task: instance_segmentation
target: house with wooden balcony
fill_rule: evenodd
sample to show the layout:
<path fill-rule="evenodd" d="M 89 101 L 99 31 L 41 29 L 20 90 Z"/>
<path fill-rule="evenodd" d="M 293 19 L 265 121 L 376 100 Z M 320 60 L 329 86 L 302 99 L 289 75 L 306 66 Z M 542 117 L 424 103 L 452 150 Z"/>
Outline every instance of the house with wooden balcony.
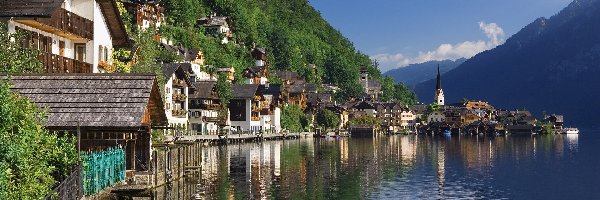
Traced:
<path fill-rule="evenodd" d="M 188 130 L 190 130 L 192 134 L 203 135 L 214 135 L 218 134 L 218 129 L 219 125 L 223 125 L 226 123 L 226 119 L 220 119 L 219 113 L 222 109 L 216 86 L 216 82 L 212 81 L 201 81 L 192 83 L 194 87 L 189 90 L 189 125 Z"/>
<path fill-rule="evenodd" d="M 246 79 L 245 82 L 247 84 L 264 84 L 268 83 L 268 65 L 266 52 L 266 48 L 253 48 L 251 52 L 252 57 L 255 59 L 255 66 L 248 67 L 242 72 L 242 76 Z"/>
<path fill-rule="evenodd" d="M 241 85 L 233 85 L 232 90 L 233 97 L 230 102 L 229 106 L 230 118 L 229 117 L 230 125 L 234 131 L 237 131 L 253 133 L 280 132 L 281 128 L 280 119 L 281 119 L 280 90 L 280 85 L 268 85 L 243 84 Z"/>
<path fill-rule="evenodd" d="M 233 37 L 233 33 L 231 30 L 227 21 L 228 17 L 224 16 L 217 16 L 216 12 L 212 14 L 206 17 L 201 18 L 197 20 L 197 25 L 204 27 L 207 33 L 218 37 L 222 37 L 221 42 L 223 44 L 227 44 Z"/>
<path fill-rule="evenodd" d="M 152 174 L 151 129 L 160 128 L 167 124 L 163 103 L 155 75 L 147 74 L 58 74 L 32 74 L 10 77 L 11 90 L 19 93 L 40 108 L 47 108 L 47 119 L 44 126 L 49 130 L 76 135 L 80 131 L 80 146 L 82 151 L 99 150 L 120 146 L 125 149 L 126 168 L 128 177 L 145 175 L 146 179 Z M 0 77 L 1 80 L 8 77 Z"/>
<path fill-rule="evenodd" d="M 23 41 L 19 41 L 24 47 L 37 49 L 41 51 L 39 58 L 49 73 L 94 73 L 111 72 L 115 70 L 111 62 L 111 55 L 114 48 L 122 47 L 129 45 L 129 39 L 120 17 L 116 2 L 112 0 L 21 0 L 17 1 L 0 1 L 0 17 L 8 21 L 8 30 L 11 34 L 19 30 L 27 34 Z"/>
<path fill-rule="evenodd" d="M 193 72 L 187 63 L 168 63 L 163 65 L 163 72 L 166 82 L 164 87 L 165 91 L 164 93 L 165 111 L 170 127 L 181 127 L 188 128 L 188 105 L 189 88 L 193 86 L 191 81 L 190 83 L 190 76 Z"/>
<path fill-rule="evenodd" d="M 121 0 L 125 8 L 128 12 L 132 14 L 133 18 L 131 19 L 133 24 L 137 25 L 138 29 L 144 29 L 148 28 L 152 26 L 158 28 L 160 27 L 164 20 L 164 14 L 165 8 L 161 5 L 162 1 L 150 0 Z"/>

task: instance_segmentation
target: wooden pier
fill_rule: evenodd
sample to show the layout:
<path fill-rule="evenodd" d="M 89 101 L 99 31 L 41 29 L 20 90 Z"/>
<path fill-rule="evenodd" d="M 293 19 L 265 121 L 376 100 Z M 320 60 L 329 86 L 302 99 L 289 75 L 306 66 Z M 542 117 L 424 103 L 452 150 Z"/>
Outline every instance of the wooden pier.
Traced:
<path fill-rule="evenodd" d="M 260 141 L 267 140 L 290 139 L 294 139 L 302 137 L 308 135 L 301 133 L 290 133 L 286 134 L 282 133 L 268 133 L 264 134 L 240 134 L 218 135 L 193 135 L 181 136 L 174 139 L 174 143 L 183 142 L 190 142 L 213 143 L 236 143 L 243 142 Z"/>

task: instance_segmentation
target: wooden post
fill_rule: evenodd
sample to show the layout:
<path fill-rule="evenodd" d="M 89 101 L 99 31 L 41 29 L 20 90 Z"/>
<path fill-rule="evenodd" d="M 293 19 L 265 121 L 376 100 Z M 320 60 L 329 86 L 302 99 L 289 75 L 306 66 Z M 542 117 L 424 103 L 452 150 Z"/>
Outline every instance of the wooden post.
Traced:
<path fill-rule="evenodd" d="M 77 154 L 78 158 L 78 162 L 81 163 L 80 153 L 81 151 L 81 135 L 80 124 L 78 120 L 77 122 L 77 143 L 78 147 L 77 151 L 78 150 Z"/>

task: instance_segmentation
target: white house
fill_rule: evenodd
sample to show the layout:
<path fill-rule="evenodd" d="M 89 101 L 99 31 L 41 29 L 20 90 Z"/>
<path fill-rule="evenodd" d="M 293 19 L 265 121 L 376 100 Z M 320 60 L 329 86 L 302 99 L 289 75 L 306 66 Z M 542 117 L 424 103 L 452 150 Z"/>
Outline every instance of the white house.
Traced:
<path fill-rule="evenodd" d="M 403 129 L 407 129 L 414 130 L 416 123 L 415 118 L 416 120 L 416 114 L 411 111 L 406 109 L 402 109 L 404 110 L 400 113 L 401 126 Z"/>
<path fill-rule="evenodd" d="M 445 122 L 446 117 L 444 112 L 439 110 L 438 110 L 431 112 L 428 116 L 428 123 L 437 122 Z"/>
<path fill-rule="evenodd" d="M 8 17 L 8 32 L 13 33 L 19 30 L 28 33 L 25 41 L 21 41 L 23 46 L 41 50 L 40 58 L 48 72 L 95 73 L 110 72 L 115 69 L 111 63 L 111 56 L 113 48 L 128 45 L 129 41 L 125 28 L 120 18 L 115 0 L 66 0 L 62 1 L 50 0 L 22 0 L 18 1 L 0 1 L 0 17 Z M 22 7 L 29 7 L 34 9 L 33 11 Z"/>
<path fill-rule="evenodd" d="M 281 121 L 280 96 L 280 85 L 268 85 L 245 84 L 241 85 L 235 85 L 232 87 L 233 97 L 229 105 L 231 127 L 235 130 L 253 133 L 264 132 L 280 132 L 281 128 L 280 119 Z"/>
<path fill-rule="evenodd" d="M 188 128 L 188 105 L 189 87 L 193 87 L 189 77 L 192 72 L 189 63 L 168 63 L 163 65 L 163 73 L 166 79 L 165 90 L 165 110 L 167 117 L 170 126 L 175 127 Z"/>

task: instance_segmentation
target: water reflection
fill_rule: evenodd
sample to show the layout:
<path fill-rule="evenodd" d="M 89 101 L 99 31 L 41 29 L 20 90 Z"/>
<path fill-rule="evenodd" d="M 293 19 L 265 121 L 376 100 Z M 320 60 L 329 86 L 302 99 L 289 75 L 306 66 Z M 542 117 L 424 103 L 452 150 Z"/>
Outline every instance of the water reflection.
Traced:
<path fill-rule="evenodd" d="M 315 139 L 311 138 L 286 141 L 268 141 L 261 143 L 252 143 L 204 147 L 202 151 L 201 173 L 178 181 L 155 190 L 155 199 L 189 199 L 193 197 L 200 197 L 204 199 L 266 199 L 270 198 L 317 199 L 353 199 L 444 198 L 495 198 L 514 197 L 515 193 L 510 185 L 500 183 L 508 176 L 517 176 L 510 172 L 531 170 L 541 162 L 548 164 L 558 163 L 570 155 L 578 152 L 578 135 L 506 137 L 463 136 L 450 138 L 410 135 L 383 137 L 368 139 L 347 138 L 337 139 Z"/>

